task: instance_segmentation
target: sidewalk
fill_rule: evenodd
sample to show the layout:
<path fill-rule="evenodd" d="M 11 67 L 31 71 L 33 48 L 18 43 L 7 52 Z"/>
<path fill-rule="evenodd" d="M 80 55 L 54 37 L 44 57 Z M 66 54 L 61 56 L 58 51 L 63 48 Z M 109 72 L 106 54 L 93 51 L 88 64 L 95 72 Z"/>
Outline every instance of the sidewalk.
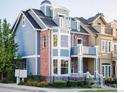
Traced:
<path fill-rule="evenodd" d="M 0 87 L 7 88 L 12 88 L 10 89 L 14 88 L 12 89 L 25 90 L 31 92 L 78 92 L 84 90 L 95 90 L 98 88 L 91 88 L 93 89 L 89 88 L 60 88 L 62 89 L 56 88 L 44 88 L 34 87 L 21 85 L 11 84 L 6 84 L 0 83 Z M 107 87 L 109 88 L 105 88 L 105 90 L 111 89 L 116 90 L 115 88 L 111 88 Z"/>

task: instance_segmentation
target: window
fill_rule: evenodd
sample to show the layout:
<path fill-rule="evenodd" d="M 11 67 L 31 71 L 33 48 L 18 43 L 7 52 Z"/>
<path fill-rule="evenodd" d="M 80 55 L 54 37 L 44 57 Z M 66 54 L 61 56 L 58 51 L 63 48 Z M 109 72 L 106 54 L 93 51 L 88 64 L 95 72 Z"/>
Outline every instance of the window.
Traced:
<path fill-rule="evenodd" d="M 68 36 L 66 35 L 61 35 L 61 47 L 68 47 Z"/>
<path fill-rule="evenodd" d="M 111 51 L 111 41 L 103 40 L 101 40 L 101 51 L 106 53 L 110 53 Z"/>
<path fill-rule="evenodd" d="M 58 61 L 59 60 L 55 59 L 53 61 L 53 72 L 54 74 L 58 74 Z"/>
<path fill-rule="evenodd" d="M 61 60 L 61 74 L 68 74 L 68 60 Z"/>
<path fill-rule="evenodd" d="M 44 41 L 42 42 L 43 44 L 42 43 L 44 49 L 46 46 L 46 36 L 43 36 L 42 40 Z"/>
<path fill-rule="evenodd" d="M 57 35 L 53 35 L 53 46 L 56 47 L 58 46 L 58 36 Z"/>
<path fill-rule="evenodd" d="M 118 53 L 117 52 L 117 45 L 114 45 L 114 54 Z"/>
<path fill-rule="evenodd" d="M 77 42 L 78 44 L 82 44 L 82 39 L 78 39 Z"/>
<path fill-rule="evenodd" d="M 101 40 L 101 51 L 104 51 L 104 42 L 105 41 Z"/>
<path fill-rule="evenodd" d="M 96 23 L 99 25 L 101 25 L 101 23 Z"/>
<path fill-rule="evenodd" d="M 109 48 L 108 46 L 109 50 L 108 52 L 111 52 L 111 42 L 107 42 L 109 43 Z"/>
<path fill-rule="evenodd" d="M 78 73 L 78 62 L 76 62 L 72 61 L 71 64 L 71 73 Z"/>
<path fill-rule="evenodd" d="M 103 77 L 110 77 L 111 75 L 111 65 L 109 64 L 102 64 L 102 71 Z"/>
<path fill-rule="evenodd" d="M 25 27 L 25 17 L 23 15 L 22 20 L 22 27 Z"/>

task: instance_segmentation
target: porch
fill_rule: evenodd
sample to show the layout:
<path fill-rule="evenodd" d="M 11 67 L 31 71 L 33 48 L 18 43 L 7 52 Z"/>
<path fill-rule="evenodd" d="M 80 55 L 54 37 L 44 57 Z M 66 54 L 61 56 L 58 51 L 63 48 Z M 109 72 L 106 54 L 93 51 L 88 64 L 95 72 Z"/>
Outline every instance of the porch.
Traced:
<path fill-rule="evenodd" d="M 74 77 L 85 76 L 87 72 L 88 73 L 89 73 L 92 78 L 94 78 L 97 70 L 97 73 L 99 71 L 98 68 L 98 59 L 94 58 L 86 58 L 82 57 L 84 58 L 72 57 L 71 60 L 71 76 Z"/>

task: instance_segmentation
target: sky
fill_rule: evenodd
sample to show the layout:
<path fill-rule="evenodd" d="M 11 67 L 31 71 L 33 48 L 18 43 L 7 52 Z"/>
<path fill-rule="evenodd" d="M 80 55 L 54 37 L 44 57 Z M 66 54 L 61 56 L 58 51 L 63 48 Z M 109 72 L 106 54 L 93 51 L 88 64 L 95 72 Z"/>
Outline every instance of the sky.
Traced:
<path fill-rule="evenodd" d="M 117 13 L 116 15 L 117 10 L 116 9 L 117 5 L 116 4 L 116 0 L 50 0 L 53 5 L 60 5 L 65 7 L 69 9 L 70 11 L 70 16 L 73 17 L 82 17 L 86 18 L 86 19 L 95 15 L 99 12 L 99 13 L 103 13 L 107 21 L 111 21 L 115 19 L 116 21 L 117 17 Z M 25 10 L 31 8 L 40 9 L 40 3 L 44 0 L 1 0 L 0 3 L 0 19 L 6 18 L 8 22 L 12 25 L 13 25 L 13 24 L 16 19 L 18 15 L 21 10 Z"/>

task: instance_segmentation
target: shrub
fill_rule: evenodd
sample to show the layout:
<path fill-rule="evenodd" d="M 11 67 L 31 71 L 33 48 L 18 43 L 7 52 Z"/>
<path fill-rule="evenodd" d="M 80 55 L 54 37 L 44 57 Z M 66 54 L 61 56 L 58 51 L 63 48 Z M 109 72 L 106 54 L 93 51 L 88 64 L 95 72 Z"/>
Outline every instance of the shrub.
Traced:
<path fill-rule="evenodd" d="M 17 85 L 24 85 L 26 83 L 22 81 Z"/>
<path fill-rule="evenodd" d="M 117 79 L 115 78 L 105 78 L 104 80 L 106 85 L 117 84 Z"/>
<path fill-rule="evenodd" d="M 0 81 L 0 83 L 9 83 L 9 81 L 5 79 L 4 79 Z"/>
<path fill-rule="evenodd" d="M 28 80 L 37 81 L 41 81 L 41 76 L 39 75 L 32 75 L 28 76 L 25 80 L 27 81 Z"/>
<path fill-rule="evenodd" d="M 47 87 L 48 85 L 48 83 L 44 81 L 43 82 L 39 82 L 37 83 L 37 87 Z"/>
<path fill-rule="evenodd" d="M 79 86 L 79 82 L 78 81 L 70 80 L 68 81 L 67 82 L 67 87 L 78 87 Z"/>
<path fill-rule="evenodd" d="M 66 87 L 67 85 L 67 81 L 59 80 L 57 80 L 53 82 L 53 87 L 62 88 L 62 87 Z"/>

